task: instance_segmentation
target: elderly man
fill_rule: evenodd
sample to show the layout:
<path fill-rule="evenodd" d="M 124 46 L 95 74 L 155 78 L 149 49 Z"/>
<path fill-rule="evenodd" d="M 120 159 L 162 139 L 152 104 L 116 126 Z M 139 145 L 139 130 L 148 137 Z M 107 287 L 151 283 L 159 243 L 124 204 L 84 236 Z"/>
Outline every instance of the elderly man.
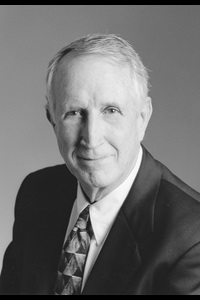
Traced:
<path fill-rule="evenodd" d="M 47 76 L 47 116 L 53 127 L 61 154 L 66 164 L 40 170 L 27 176 L 20 188 L 16 203 L 13 239 L 5 253 L 1 279 L 1 294 L 54 295 L 90 294 L 115 295 L 164 295 L 168 294 L 181 295 L 200 294 L 200 195 L 171 173 L 166 167 L 151 156 L 141 143 L 152 113 L 151 100 L 148 96 L 148 73 L 141 60 L 130 44 L 118 36 L 110 34 L 86 36 L 61 49 L 50 63 Z"/>

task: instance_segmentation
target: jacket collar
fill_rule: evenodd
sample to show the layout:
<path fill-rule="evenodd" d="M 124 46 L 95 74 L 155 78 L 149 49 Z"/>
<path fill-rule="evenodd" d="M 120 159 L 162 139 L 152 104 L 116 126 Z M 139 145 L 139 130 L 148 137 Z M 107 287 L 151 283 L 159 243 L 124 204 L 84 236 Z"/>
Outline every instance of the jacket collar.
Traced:
<path fill-rule="evenodd" d="M 137 176 L 135 181 L 125 202 L 122 208 L 123 213 L 128 221 L 130 228 L 133 233 L 135 237 L 137 242 L 143 241 L 147 237 L 154 231 L 154 210 L 161 179 L 161 170 L 158 165 L 156 161 L 147 150 L 143 147 L 143 157 L 140 169 Z"/>

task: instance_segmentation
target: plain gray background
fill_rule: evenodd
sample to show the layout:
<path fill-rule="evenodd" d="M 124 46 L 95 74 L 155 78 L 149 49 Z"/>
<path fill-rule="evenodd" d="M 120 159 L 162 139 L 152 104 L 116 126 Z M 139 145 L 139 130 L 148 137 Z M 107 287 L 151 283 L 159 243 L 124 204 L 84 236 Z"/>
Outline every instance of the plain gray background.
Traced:
<path fill-rule="evenodd" d="M 12 227 L 14 219 L 14 207 L 16 194 L 23 179 L 30 172 L 51 165 L 63 163 L 59 153 L 53 131 L 45 117 L 45 79 L 48 62 L 60 48 L 77 38 L 90 33 L 115 33 L 131 42 L 133 46 L 140 55 L 145 65 L 150 71 L 150 82 L 152 86 L 150 93 L 153 102 L 154 112 L 146 133 L 144 144 L 154 156 L 165 164 L 177 175 L 194 188 L 200 191 L 200 6 L 194 5 L 70 5 L 0 5 L 0 12 L 0 269 L 4 252 L 12 236 Z"/>

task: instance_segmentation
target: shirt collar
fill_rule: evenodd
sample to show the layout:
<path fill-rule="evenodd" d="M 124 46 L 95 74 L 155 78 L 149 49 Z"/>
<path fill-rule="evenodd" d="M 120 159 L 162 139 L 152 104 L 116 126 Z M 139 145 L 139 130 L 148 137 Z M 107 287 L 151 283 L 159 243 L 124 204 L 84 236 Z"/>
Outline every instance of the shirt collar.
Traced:
<path fill-rule="evenodd" d="M 94 203 L 90 207 L 90 217 L 94 235 L 97 245 L 100 245 L 104 241 L 108 234 L 122 205 L 125 200 L 136 177 L 141 164 L 143 151 L 141 145 L 138 156 L 135 166 L 132 171 L 123 183 L 110 193 L 100 200 Z M 77 207 L 76 205 L 78 216 L 84 208 L 88 206 L 88 202 L 85 197 L 81 188 L 80 183 L 78 183 L 77 197 L 76 201 Z"/>

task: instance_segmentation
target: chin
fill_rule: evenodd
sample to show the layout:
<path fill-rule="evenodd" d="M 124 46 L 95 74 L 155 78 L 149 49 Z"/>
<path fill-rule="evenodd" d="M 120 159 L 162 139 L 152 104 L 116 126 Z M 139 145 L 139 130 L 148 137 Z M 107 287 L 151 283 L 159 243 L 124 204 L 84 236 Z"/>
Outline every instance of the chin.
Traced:
<path fill-rule="evenodd" d="M 81 174 L 81 176 L 79 176 L 79 181 L 88 186 L 91 188 L 105 188 L 109 186 L 112 182 L 112 180 L 108 178 L 107 174 L 99 174 L 99 172 L 95 172 L 91 173 Z"/>

